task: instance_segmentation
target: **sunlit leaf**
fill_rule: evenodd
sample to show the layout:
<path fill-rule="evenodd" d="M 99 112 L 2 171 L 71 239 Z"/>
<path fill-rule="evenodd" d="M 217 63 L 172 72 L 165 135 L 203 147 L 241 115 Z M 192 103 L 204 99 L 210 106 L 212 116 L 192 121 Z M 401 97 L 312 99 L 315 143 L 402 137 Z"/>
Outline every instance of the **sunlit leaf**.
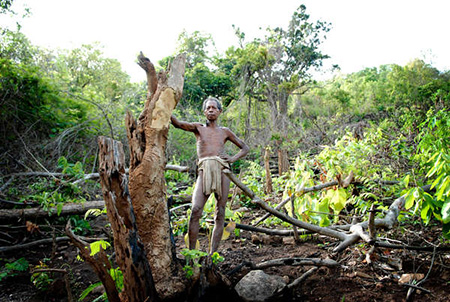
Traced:
<path fill-rule="evenodd" d="M 405 185 L 405 187 L 408 187 L 410 178 L 410 175 L 406 175 L 404 179 L 403 180 L 403 181 Z"/>
<path fill-rule="evenodd" d="M 189 247 L 189 236 L 187 232 L 186 235 L 185 234 L 184 239 L 186 247 Z M 200 244 L 198 240 L 196 242 L 195 249 L 198 250 L 200 249 Z"/>
<path fill-rule="evenodd" d="M 236 226 L 236 224 L 235 222 L 231 222 L 224 228 L 223 233 L 221 240 L 225 240 L 229 238 L 230 235 L 234 230 Z"/>
<path fill-rule="evenodd" d="M 422 219 L 425 224 L 428 224 L 430 217 L 428 214 L 428 213 L 430 209 L 430 206 L 427 202 L 422 208 L 421 213 L 421 217 Z"/>
<path fill-rule="evenodd" d="M 411 208 L 413 206 L 415 199 L 413 190 L 410 190 L 405 198 L 405 209 L 407 210 Z"/>
<path fill-rule="evenodd" d="M 450 201 L 447 201 L 442 208 L 441 212 L 442 216 L 442 220 L 444 224 L 450 223 Z"/>
<path fill-rule="evenodd" d="M 92 256 L 96 254 L 100 251 L 100 247 L 105 250 L 109 247 L 111 246 L 110 243 L 104 240 L 97 240 L 99 241 L 92 242 L 90 245 L 90 249 L 91 251 L 90 256 Z"/>
<path fill-rule="evenodd" d="M 345 190 L 343 189 L 337 189 L 339 190 L 334 190 L 334 193 L 330 201 L 330 205 L 334 210 L 334 211 L 338 213 L 345 207 L 347 199 L 347 195 Z"/>

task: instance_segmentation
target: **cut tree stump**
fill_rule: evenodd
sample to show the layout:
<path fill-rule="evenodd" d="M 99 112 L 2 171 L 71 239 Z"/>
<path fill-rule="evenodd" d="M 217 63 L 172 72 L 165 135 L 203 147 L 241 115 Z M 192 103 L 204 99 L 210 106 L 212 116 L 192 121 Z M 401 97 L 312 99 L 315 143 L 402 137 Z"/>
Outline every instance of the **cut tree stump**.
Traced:
<path fill-rule="evenodd" d="M 171 239 L 164 173 L 166 162 L 165 153 L 171 115 L 182 95 L 184 80 L 185 62 L 186 58 L 184 54 L 177 56 L 171 64 L 169 72 L 159 72 L 157 76 L 153 65 L 141 52 L 138 58 L 138 64 L 146 71 L 148 84 L 148 96 L 142 112 L 136 121 L 128 111 L 126 118 L 127 133 L 130 149 L 129 188 L 140 236 L 145 246 L 145 250 L 152 270 L 156 288 L 161 299 L 170 299 L 182 293 L 186 286 L 181 275 L 183 271 L 176 260 L 175 249 Z"/>
<path fill-rule="evenodd" d="M 123 274 L 124 280 L 124 289 L 123 293 L 126 297 L 125 301 L 134 302 L 145 301 L 155 301 L 157 297 L 155 288 L 149 263 L 144 250 L 144 246 L 138 234 L 133 208 L 128 190 L 128 183 L 125 171 L 125 158 L 122 144 L 109 138 L 103 137 L 98 138 L 99 147 L 100 179 L 109 221 L 110 221 L 114 239 L 114 248 L 116 255 L 116 260 Z"/>

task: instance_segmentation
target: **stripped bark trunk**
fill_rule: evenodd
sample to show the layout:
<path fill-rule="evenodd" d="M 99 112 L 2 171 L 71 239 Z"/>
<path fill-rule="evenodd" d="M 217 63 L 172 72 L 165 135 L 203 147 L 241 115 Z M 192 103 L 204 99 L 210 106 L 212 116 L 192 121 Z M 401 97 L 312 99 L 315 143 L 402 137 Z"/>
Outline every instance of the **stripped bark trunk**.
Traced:
<path fill-rule="evenodd" d="M 279 175 L 281 176 L 285 173 L 289 171 L 290 167 L 288 156 L 288 152 L 287 151 L 284 147 L 280 146 L 279 145 L 278 154 L 278 159 Z"/>
<path fill-rule="evenodd" d="M 185 286 L 180 277 L 180 268 L 178 267 L 171 238 L 165 186 L 164 169 L 166 165 L 165 149 L 168 135 L 170 118 L 173 110 L 181 98 L 184 81 L 185 59 L 184 55 L 177 56 L 172 63 L 168 75 L 162 71 L 156 76 L 153 64 L 141 54 L 139 58 L 139 65 L 146 71 L 149 90 L 148 96 L 144 108 L 137 121 L 128 113 L 126 117 L 127 134 L 130 148 L 130 168 L 129 172 L 130 180 L 129 189 L 135 212 L 137 225 L 149 260 L 158 294 L 163 299 L 173 298 L 183 292 Z"/>
<path fill-rule="evenodd" d="M 270 149 L 271 148 L 267 147 L 265 149 L 264 159 L 264 163 L 266 175 L 265 184 L 265 192 L 266 194 L 270 194 L 273 192 L 273 188 L 271 175 L 270 166 Z"/>
<path fill-rule="evenodd" d="M 157 297 L 149 262 L 146 257 L 143 244 L 139 236 L 132 204 L 128 190 L 128 181 L 125 172 L 125 158 L 122 145 L 121 143 L 105 137 L 98 137 L 99 148 L 100 178 L 107 211 L 107 215 L 110 222 L 113 233 L 114 241 L 114 248 L 116 255 L 116 260 L 123 274 L 125 282 L 122 301 L 136 302 L 143 301 L 155 301 Z"/>

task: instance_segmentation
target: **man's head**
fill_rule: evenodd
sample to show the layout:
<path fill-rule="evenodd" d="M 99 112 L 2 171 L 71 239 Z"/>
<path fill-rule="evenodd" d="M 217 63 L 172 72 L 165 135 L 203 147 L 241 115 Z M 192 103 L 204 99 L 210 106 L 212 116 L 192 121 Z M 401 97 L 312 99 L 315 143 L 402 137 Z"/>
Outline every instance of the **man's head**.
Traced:
<path fill-rule="evenodd" d="M 202 110 L 205 111 L 207 102 L 210 101 L 212 101 L 216 102 L 217 106 L 217 107 L 221 112 L 222 110 L 222 105 L 218 99 L 213 97 L 209 97 L 205 99 L 202 106 Z"/>
<path fill-rule="evenodd" d="M 215 98 L 211 97 L 208 97 L 203 103 L 203 104 L 202 108 L 205 115 L 208 120 L 211 121 L 217 120 L 222 111 L 222 106 L 219 100 Z"/>

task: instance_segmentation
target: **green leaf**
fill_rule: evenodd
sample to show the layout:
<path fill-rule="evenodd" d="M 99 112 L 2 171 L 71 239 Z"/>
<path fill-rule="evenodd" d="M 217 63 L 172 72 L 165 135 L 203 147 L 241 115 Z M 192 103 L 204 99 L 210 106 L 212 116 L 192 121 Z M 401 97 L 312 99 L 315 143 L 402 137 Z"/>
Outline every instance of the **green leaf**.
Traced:
<path fill-rule="evenodd" d="M 414 191 L 417 189 L 413 189 L 409 190 L 406 197 L 405 198 L 405 208 L 406 210 L 410 209 L 413 205 L 415 200 L 414 193 Z"/>
<path fill-rule="evenodd" d="M 441 201 L 444 194 L 444 193 L 448 191 L 448 187 L 450 186 L 450 176 L 446 176 L 448 177 L 445 177 L 440 186 L 438 191 L 436 195 L 436 198 Z"/>
<path fill-rule="evenodd" d="M 67 159 L 63 156 L 61 156 L 58 160 L 58 166 L 63 169 L 65 169 L 67 167 L 68 163 Z"/>
<path fill-rule="evenodd" d="M 78 301 L 81 301 L 86 298 L 89 294 L 90 293 L 96 288 L 102 285 L 102 282 L 99 282 L 92 284 L 82 292 L 80 296 Z"/>
<path fill-rule="evenodd" d="M 61 214 L 63 207 L 64 204 L 62 203 L 58 203 L 57 206 L 57 216 L 59 216 Z"/>
<path fill-rule="evenodd" d="M 405 187 L 407 188 L 409 184 L 410 176 L 411 175 L 406 175 L 404 179 L 403 180 Z"/>
<path fill-rule="evenodd" d="M 339 190 L 334 190 L 334 194 L 331 199 L 330 202 L 331 207 L 335 210 L 336 213 L 338 213 L 345 207 L 347 199 L 347 195 L 345 190 L 343 189 L 337 189 Z"/>
<path fill-rule="evenodd" d="M 450 201 L 447 201 L 442 208 L 441 212 L 442 216 L 442 220 L 444 224 L 446 224 L 450 223 Z"/>
<path fill-rule="evenodd" d="M 443 229 L 443 235 L 446 239 L 450 239 L 450 223 L 445 223 L 447 224 L 443 224 L 442 231 Z"/>
<path fill-rule="evenodd" d="M 424 223 L 427 224 L 428 224 L 430 219 L 430 215 L 428 213 L 430 209 L 430 204 L 427 203 L 426 202 L 422 208 L 421 213 L 421 217 Z"/>
<path fill-rule="evenodd" d="M 92 242 L 90 245 L 91 252 L 90 255 L 92 256 L 96 254 L 100 251 L 100 247 L 101 247 L 105 250 L 109 247 L 111 246 L 110 243 L 104 240 L 97 240 L 99 241 Z"/>

